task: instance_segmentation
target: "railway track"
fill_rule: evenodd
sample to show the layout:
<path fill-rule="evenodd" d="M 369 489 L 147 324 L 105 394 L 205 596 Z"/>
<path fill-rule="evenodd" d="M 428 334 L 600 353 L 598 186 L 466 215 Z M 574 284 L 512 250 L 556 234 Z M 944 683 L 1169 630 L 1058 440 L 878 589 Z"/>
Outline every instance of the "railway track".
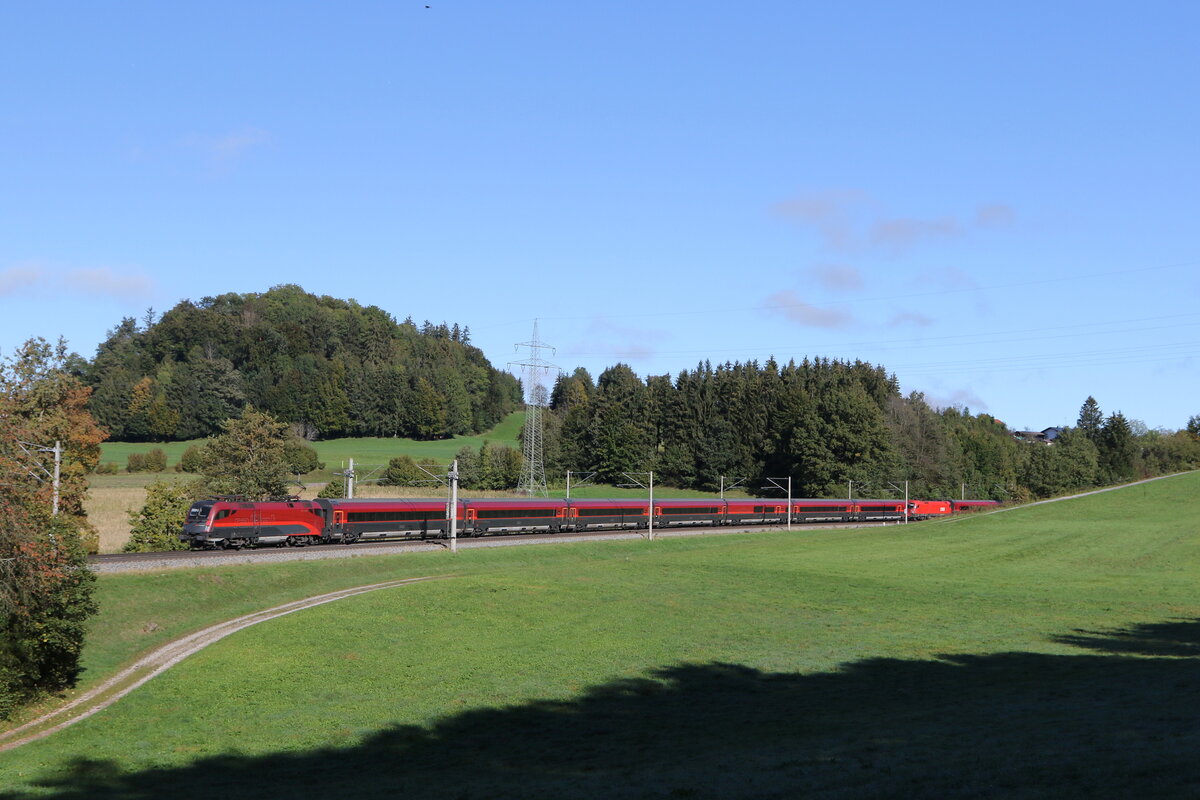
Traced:
<path fill-rule="evenodd" d="M 419 552 L 449 548 L 449 541 L 444 539 L 397 539 L 380 542 L 361 542 L 349 545 L 343 544 L 312 545 L 305 547 L 268 547 L 238 550 L 198 550 L 143 553 L 103 554 L 89 557 L 89 563 L 94 571 L 108 573 L 175 568 L 208 567 L 245 563 L 264 563 L 294 560 L 315 560 Z M 459 538 L 456 545 L 462 549 L 485 547 L 558 544 L 575 542 L 634 539 L 646 539 L 645 530 L 604 530 L 566 533 L 533 533 L 491 534 L 481 537 Z M 754 532 L 764 533 L 785 531 L 785 526 L 720 527 L 698 526 L 680 526 L 654 530 L 655 538 L 703 535 L 719 535 Z M 815 530 L 872 528 L 895 523 L 875 523 L 862 522 L 794 525 L 792 530 Z"/>

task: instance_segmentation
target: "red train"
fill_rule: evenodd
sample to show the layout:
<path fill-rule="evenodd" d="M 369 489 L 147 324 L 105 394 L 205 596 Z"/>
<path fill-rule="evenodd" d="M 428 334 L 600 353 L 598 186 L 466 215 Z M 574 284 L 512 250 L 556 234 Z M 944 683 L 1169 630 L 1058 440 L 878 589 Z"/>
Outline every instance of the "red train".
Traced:
<path fill-rule="evenodd" d="M 304 545 L 392 538 L 443 538 L 449 535 L 448 502 L 434 499 L 295 500 L 252 502 L 218 498 L 195 502 L 191 507 L 179 538 L 194 548 L 236 548 L 255 545 Z M 644 499 L 465 499 L 458 502 L 456 514 L 458 536 L 471 536 L 504 532 L 540 531 L 555 532 L 649 527 L 649 502 Z M 895 521 L 924 518 L 999 505 L 994 501 L 912 501 L 906 508 L 904 500 L 874 500 L 792 499 L 791 506 L 792 523 Z M 697 498 L 654 501 L 654 528 L 686 526 L 773 525 L 786 523 L 789 507 L 786 500 Z"/>

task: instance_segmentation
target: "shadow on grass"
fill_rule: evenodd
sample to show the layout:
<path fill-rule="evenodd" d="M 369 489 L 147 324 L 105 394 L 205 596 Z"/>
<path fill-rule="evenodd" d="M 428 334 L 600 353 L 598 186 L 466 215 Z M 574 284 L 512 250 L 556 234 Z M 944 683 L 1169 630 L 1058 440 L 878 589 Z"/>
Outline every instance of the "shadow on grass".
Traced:
<path fill-rule="evenodd" d="M 354 746 L 254 756 L 227 754 L 183 766 L 123 773 L 116 763 L 84 760 L 38 780 L 39 795 L 100 800 L 291 798 L 581 798 L 964 797 L 1197 797 L 1200 791 L 1200 620 L 1147 625 L 1110 633 L 1080 631 L 1061 640 L 1094 651 L 1078 655 L 1016 653 L 947 656 L 933 661 L 875 659 L 848 665 L 838 672 L 811 675 L 773 674 L 731 664 L 684 665 L 661 669 L 652 679 L 620 681 L 596 687 L 579 699 L 462 713 L 427 728 L 396 726 L 376 732 Z M 0 792 L 8 800 L 28 795 Z"/>

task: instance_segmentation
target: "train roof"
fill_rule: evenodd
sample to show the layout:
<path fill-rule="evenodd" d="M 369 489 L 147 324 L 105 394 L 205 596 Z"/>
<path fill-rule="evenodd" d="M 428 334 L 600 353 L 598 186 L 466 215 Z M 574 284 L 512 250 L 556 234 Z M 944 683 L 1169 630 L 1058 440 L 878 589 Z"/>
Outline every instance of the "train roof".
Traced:
<path fill-rule="evenodd" d="M 306 508 L 316 506 L 315 501 L 307 500 L 275 500 L 265 501 L 243 500 L 224 498 L 205 498 L 194 502 L 192 506 L 207 506 L 222 505 L 240 508 L 261 508 L 274 509 L 300 506 Z"/>
<path fill-rule="evenodd" d="M 333 499 L 328 502 L 338 508 L 358 510 L 369 510 L 402 507 L 427 507 L 432 504 L 443 508 L 448 500 L 433 498 L 366 498 L 362 499 Z"/>
<path fill-rule="evenodd" d="M 481 498 L 477 499 L 467 499 L 462 501 L 474 508 L 565 508 L 567 504 L 565 500 L 550 498 Z"/>

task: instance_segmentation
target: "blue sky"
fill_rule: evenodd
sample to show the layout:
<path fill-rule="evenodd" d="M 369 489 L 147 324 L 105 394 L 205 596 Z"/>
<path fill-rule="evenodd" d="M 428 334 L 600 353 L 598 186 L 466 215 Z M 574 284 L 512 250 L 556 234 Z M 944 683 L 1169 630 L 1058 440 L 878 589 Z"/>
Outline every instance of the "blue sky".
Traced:
<path fill-rule="evenodd" d="M 399 319 L 460 322 L 496 366 L 520 358 L 512 344 L 529 339 L 534 318 L 563 369 L 630 363 L 641 375 L 675 373 L 700 362 L 820 356 L 868 360 L 895 372 L 903 389 L 990 413 L 1019 429 L 1074 422 L 1086 396 L 1153 427 L 1179 428 L 1200 409 L 1200 254 L 1195 235 L 1200 214 L 1200 105 L 1196 101 L 1198 4 L 1174 2 L 1110 3 L 485 2 L 380 3 L 70 3 L 9 5 L 0 31 L 0 352 L 31 336 L 58 337 L 86 356 L 121 318 L 228 291 L 259 292 L 282 282 L 384 308 Z"/>

